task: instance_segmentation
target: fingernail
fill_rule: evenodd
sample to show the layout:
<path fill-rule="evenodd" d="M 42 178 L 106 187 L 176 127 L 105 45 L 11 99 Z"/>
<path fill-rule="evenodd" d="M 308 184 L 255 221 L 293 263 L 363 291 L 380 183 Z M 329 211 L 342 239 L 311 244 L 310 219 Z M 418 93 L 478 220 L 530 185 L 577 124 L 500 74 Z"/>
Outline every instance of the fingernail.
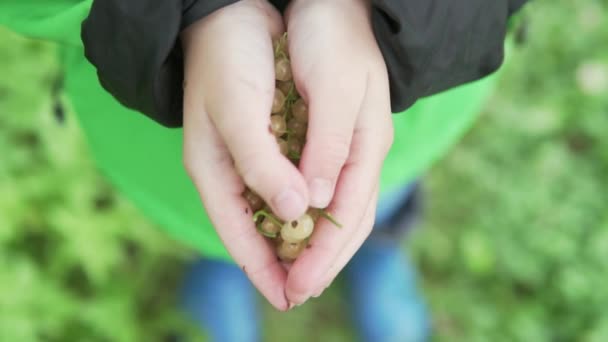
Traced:
<path fill-rule="evenodd" d="M 306 204 L 303 198 L 299 193 L 292 189 L 286 189 L 278 195 L 274 197 L 272 201 L 275 209 L 286 219 L 296 219 L 300 215 L 306 210 Z"/>
<path fill-rule="evenodd" d="M 298 306 L 297 304 L 290 302 L 289 303 L 288 311 L 292 309 L 297 306 Z"/>
<path fill-rule="evenodd" d="M 317 208 L 324 208 L 328 206 L 331 200 L 332 192 L 332 184 L 329 180 L 321 178 L 315 178 L 309 182 L 309 189 L 311 197 L 311 206 Z"/>

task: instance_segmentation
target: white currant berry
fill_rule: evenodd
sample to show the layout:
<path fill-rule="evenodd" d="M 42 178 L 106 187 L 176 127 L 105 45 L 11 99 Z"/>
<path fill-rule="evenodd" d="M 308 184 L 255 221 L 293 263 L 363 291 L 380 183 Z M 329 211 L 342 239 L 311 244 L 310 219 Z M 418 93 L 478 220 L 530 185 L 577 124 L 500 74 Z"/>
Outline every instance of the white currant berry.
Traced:
<path fill-rule="evenodd" d="M 296 243 L 308 238 L 312 233 L 314 229 L 314 221 L 310 215 L 305 214 L 296 220 L 285 223 L 282 227 L 280 233 L 283 240 L 290 243 Z"/>
<path fill-rule="evenodd" d="M 276 81 L 276 88 L 281 90 L 283 93 L 283 94 L 287 96 L 292 89 L 295 91 L 295 89 L 294 85 L 292 81 L 284 81 L 286 82 L 280 81 Z"/>
<path fill-rule="evenodd" d="M 264 202 L 261 197 L 258 196 L 258 195 L 248 188 L 247 188 L 243 194 L 243 196 L 247 201 L 249 205 L 254 212 L 259 210 L 264 206 Z"/>
<path fill-rule="evenodd" d="M 270 126 L 272 131 L 274 135 L 278 137 L 284 134 L 285 134 L 287 128 L 286 125 L 285 119 L 280 115 L 272 115 L 270 121 Z"/>
<path fill-rule="evenodd" d="M 314 208 L 310 208 L 307 210 L 307 214 L 312 218 L 315 223 L 317 222 L 321 214 L 321 213 L 320 209 Z"/>
<path fill-rule="evenodd" d="M 277 254 L 280 259 L 284 261 L 294 261 L 301 253 L 305 248 L 308 242 L 304 241 L 301 241 L 297 243 L 290 243 L 286 241 L 280 241 L 277 246 Z"/>
<path fill-rule="evenodd" d="M 289 57 L 289 52 L 287 48 L 287 35 L 286 33 L 282 35 L 282 36 L 275 40 L 273 38 L 273 51 L 274 51 L 279 54 L 285 55 L 285 56 Z"/>
<path fill-rule="evenodd" d="M 286 98 L 285 95 L 280 89 L 276 88 L 275 91 L 272 107 L 272 113 L 278 113 L 282 111 L 284 107 Z"/>
<path fill-rule="evenodd" d="M 301 141 L 297 138 L 293 137 L 288 140 L 288 153 L 289 153 L 297 155 L 301 155 L 303 146 Z"/>
<path fill-rule="evenodd" d="M 303 99 L 299 99 L 293 104 L 292 109 L 293 118 L 298 122 L 305 123 L 309 122 L 308 121 L 308 108 L 305 103 Z"/>
<path fill-rule="evenodd" d="M 289 152 L 289 147 L 287 141 L 281 138 L 277 138 L 277 143 L 279 147 L 280 152 L 283 156 L 287 156 Z"/>
<path fill-rule="evenodd" d="M 286 58 L 281 58 L 283 57 L 276 59 L 275 66 L 275 76 L 276 80 L 283 81 L 288 81 L 292 79 L 291 66 L 289 60 Z"/>
<path fill-rule="evenodd" d="M 307 124 L 303 122 L 297 120 L 291 119 L 287 124 L 287 129 L 298 138 L 303 138 L 306 136 L 307 128 Z"/>
<path fill-rule="evenodd" d="M 266 218 L 265 218 L 263 222 L 261 224 L 260 229 L 265 232 L 271 234 L 276 234 L 280 231 L 281 227 L 274 222 L 273 220 Z"/>

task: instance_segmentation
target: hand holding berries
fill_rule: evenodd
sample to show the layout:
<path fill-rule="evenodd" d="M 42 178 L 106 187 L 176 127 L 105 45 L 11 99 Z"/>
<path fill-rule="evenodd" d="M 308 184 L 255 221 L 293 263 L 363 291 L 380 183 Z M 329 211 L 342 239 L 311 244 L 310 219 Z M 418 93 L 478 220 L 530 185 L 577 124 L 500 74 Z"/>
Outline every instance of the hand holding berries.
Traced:
<path fill-rule="evenodd" d="M 319 220 L 309 241 L 310 248 L 304 250 L 289 271 L 286 287 L 286 294 L 290 302 L 298 304 L 327 287 L 351 258 L 370 233 L 373 225 L 381 167 L 392 142 L 393 131 L 387 70 L 371 25 L 369 0 L 291 0 L 286 17 L 292 75 L 304 104 L 308 104 L 307 131 L 299 168 L 307 182 L 310 195 L 310 205 L 317 208 L 327 208 L 345 227 L 337 230 L 329 220 Z M 294 105 L 292 111 L 296 117 L 300 109 Z"/>
<path fill-rule="evenodd" d="M 276 138 L 281 154 L 287 157 L 296 165 L 298 164 L 302 153 L 303 144 L 306 138 L 308 115 L 308 108 L 304 101 L 300 98 L 295 85 L 292 81 L 292 74 L 288 57 L 287 48 L 288 39 L 286 34 L 273 43 L 275 59 L 275 75 L 277 88 L 275 89 L 274 100 L 271 112 L 269 129 Z M 275 243 L 278 257 L 285 262 L 293 262 L 305 248 L 320 215 L 308 214 L 320 212 L 326 218 L 340 226 L 327 211 L 310 208 L 307 213 L 292 221 L 282 222 L 262 200 L 250 189 L 246 189 L 242 196 L 248 201 L 250 207 L 254 213 L 253 218 L 259 232 L 264 236 L 271 239 L 276 239 Z"/>
<path fill-rule="evenodd" d="M 184 161 L 188 172 L 200 194 L 207 212 L 226 248 L 259 290 L 277 309 L 286 310 L 290 303 L 303 303 L 310 295 L 326 288 L 367 237 L 372 228 L 381 166 L 392 140 L 392 130 L 387 74 L 368 19 L 370 14 L 366 0 L 293 0 L 288 11 L 287 20 L 289 40 L 285 55 L 278 59 L 272 44 L 284 31 L 282 18 L 270 4 L 263 0 L 242 0 L 219 10 L 190 26 L 183 34 L 185 66 L 184 111 Z M 323 212 L 314 211 L 307 214 L 315 224 L 310 236 L 310 220 L 303 216 L 309 207 L 326 208 L 344 223 L 344 229 L 336 229 L 331 219 L 321 219 Z M 251 218 L 260 201 L 267 215 L 255 226 Z M 288 275 L 277 259 L 277 254 L 287 260 L 297 257 Z M 269 244 L 265 236 L 276 236 L 276 247 Z M 243 197 L 246 187 L 252 190 Z M 254 199 L 251 209 L 247 203 Z M 282 100 L 276 89 L 285 96 Z"/>
<path fill-rule="evenodd" d="M 221 9 L 191 25 L 182 34 L 185 66 L 184 109 L 184 162 L 191 179 L 199 192 L 207 213 L 219 236 L 236 263 L 243 269 L 256 287 L 276 309 L 284 310 L 288 308 L 285 292 L 286 271 L 278 261 L 275 249 L 258 233 L 251 219 L 252 211 L 242 195 L 246 185 L 258 195 L 256 209 L 262 207 L 265 201 L 282 220 L 294 220 L 304 214 L 308 206 L 308 189 L 300 172 L 279 150 L 275 136 L 269 133 L 270 114 L 275 92 L 273 38 L 277 39 L 284 33 L 283 20 L 274 7 L 265 1 L 255 0 L 243 0 Z M 254 198 L 252 192 L 247 199 Z"/>

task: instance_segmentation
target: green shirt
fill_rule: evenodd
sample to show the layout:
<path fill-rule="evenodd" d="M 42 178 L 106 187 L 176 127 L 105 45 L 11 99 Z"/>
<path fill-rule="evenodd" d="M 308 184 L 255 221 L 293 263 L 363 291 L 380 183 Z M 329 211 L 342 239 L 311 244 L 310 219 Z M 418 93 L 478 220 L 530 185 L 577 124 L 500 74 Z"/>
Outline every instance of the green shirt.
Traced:
<path fill-rule="evenodd" d="M 102 172 L 147 215 L 172 237 L 198 250 L 208 257 L 230 258 L 205 213 L 197 192 L 185 172 L 182 161 L 182 130 L 165 128 L 140 114 L 124 108 L 100 86 L 94 67 L 85 59 L 80 34 L 80 25 L 89 12 L 91 0 L 3 0 L 0 4 L 0 23 L 29 37 L 52 40 L 60 44 L 62 61 L 66 75 L 66 91 L 86 136 L 92 152 Z M 420 176 L 454 144 L 473 123 L 495 83 L 496 75 L 419 101 L 404 113 L 394 115 L 395 140 L 384 166 L 381 182 L 381 193 L 403 186 Z"/>

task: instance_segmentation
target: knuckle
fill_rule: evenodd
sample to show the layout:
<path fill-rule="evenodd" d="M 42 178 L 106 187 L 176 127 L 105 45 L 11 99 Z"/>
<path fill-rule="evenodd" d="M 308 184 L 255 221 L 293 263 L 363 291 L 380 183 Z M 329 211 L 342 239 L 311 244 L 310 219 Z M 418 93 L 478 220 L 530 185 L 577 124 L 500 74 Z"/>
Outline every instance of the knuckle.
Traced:
<path fill-rule="evenodd" d="M 318 150 L 320 151 L 319 155 L 321 160 L 319 165 L 324 169 L 334 170 L 342 167 L 348 158 L 350 150 L 350 138 L 337 134 L 328 138 L 324 144 L 320 146 Z"/>
<path fill-rule="evenodd" d="M 198 186 L 202 184 L 208 180 L 209 176 L 215 173 L 213 170 L 232 170 L 234 167 L 234 162 L 231 155 L 227 150 L 225 146 L 215 145 L 213 149 L 202 148 L 208 152 L 196 152 L 202 150 L 187 144 L 185 144 L 183 151 L 182 164 L 186 173 L 193 182 Z"/>
<path fill-rule="evenodd" d="M 236 162 L 236 167 L 245 184 L 257 190 L 263 182 L 265 171 L 264 165 L 263 161 L 267 159 L 267 158 L 259 153 L 253 152 L 245 154 Z"/>
<path fill-rule="evenodd" d="M 319 155 L 317 161 L 315 162 L 313 167 L 318 171 L 313 172 L 328 179 L 336 179 L 338 176 L 338 174 L 348 159 L 348 154 L 343 147 L 333 147 L 329 148 L 323 148 L 323 153 Z"/>
<path fill-rule="evenodd" d="M 242 73 L 236 75 L 235 81 L 237 87 L 232 89 L 244 88 L 252 94 L 270 96 L 274 94 L 274 87 L 270 86 L 273 85 L 271 82 L 264 82 L 267 80 L 264 78 L 256 77 L 256 74 L 249 73 L 246 74 Z"/>

